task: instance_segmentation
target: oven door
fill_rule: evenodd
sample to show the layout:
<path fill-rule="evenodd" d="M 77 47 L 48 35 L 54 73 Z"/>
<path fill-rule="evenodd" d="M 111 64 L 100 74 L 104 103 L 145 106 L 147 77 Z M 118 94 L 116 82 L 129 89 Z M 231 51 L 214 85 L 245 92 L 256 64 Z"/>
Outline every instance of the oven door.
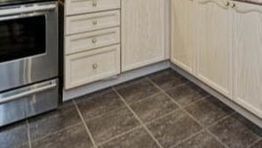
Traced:
<path fill-rule="evenodd" d="M 54 2 L 47 2 L 49 3 L 44 3 L 21 5 L 17 7 L 13 7 L 0 9 L 0 79 L 0 92 L 8 90 L 38 82 L 58 77 L 58 13 L 57 4 Z"/>

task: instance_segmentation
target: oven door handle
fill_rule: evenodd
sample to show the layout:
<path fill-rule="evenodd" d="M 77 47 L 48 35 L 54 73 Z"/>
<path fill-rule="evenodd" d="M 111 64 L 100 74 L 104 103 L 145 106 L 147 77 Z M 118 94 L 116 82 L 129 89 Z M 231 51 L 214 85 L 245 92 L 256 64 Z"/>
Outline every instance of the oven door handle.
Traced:
<path fill-rule="evenodd" d="M 0 21 L 15 20 L 13 19 L 27 18 L 37 16 L 45 15 L 45 13 L 37 12 L 33 12 L 35 13 L 30 13 L 15 15 L 3 17 L 0 17 Z"/>
<path fill-rule="evenodd" d="M 23 6 L 16 8 L 12 8 L 0 10 L 0 17 L 3 16 L 7 16 L 20 14 L 22 15 L 28 13 L 32 13 L 36 12 L 35 13 L 44 11 L 48 11 L 55 10 L 57 8 L 57 4 L 55 3 L 51 4 L 41 5 L 35 5 L 28 7 L 23 7 Z"/>
<path fill-rule="evenodd" d="M 8 102 L 28 96 L 41 92 L 54 88 L 57 86 L 56 82 L 52 82 L 50 83 L 49 83 L 46 85 L 34 88 L 30 90 L 24 91 L 17 94 L 12 95 L 4 97 L 2 98 L 0 95 L 0 104 L 2 104 Z"/>

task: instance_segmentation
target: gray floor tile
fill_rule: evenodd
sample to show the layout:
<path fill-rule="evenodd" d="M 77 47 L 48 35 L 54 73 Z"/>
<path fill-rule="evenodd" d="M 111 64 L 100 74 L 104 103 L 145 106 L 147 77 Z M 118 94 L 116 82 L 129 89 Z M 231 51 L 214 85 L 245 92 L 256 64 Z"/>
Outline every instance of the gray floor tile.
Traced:
<path fill-rule="evenodd" d="M 83 125 L 84 124 L 79 124 L 79 125 L 66 129 L 48 136 L 42 139 L 35 141 L 32 142 L 32 148 L 89 148 L 93 147 L 92 143 Z"/>
<path fill-rule="evenodd" d="M 139 125 L 139 123 L 135 118 L 131 112 L 126 108 L 121 108 L 121 109 L 113 111 L 98 117 L 92 120 L 86 121 L 88 127 L 93 136 L 95 141 L 98 143 L 104 142 L 105 141 L 117 135 L 132 129 Z"/>
<path fill-rule="evenodd" d="M 158 148 L 157 144 L 155 142 L 145 130 L 141 128 L 139 128 L 129 133 L 111 141 L 107 143 L 106 143 L 99 147 L 100 148 Z"/>
<path fill-rule="evenodd" d="M 257 142 L 253 145 L 249 148 L 262 148 L 262 138 L 261 140 Z"/>
<path fill-rule="evenodd" d="M 170 69 L 168 69 L 151 75 L 150 74 L 149 78 L 160 87 L 165 90 L 167 90 L 185 83 L 189 82 L 189 81 L 174 71 Z"/>
<path fill-rule="evenodd" d="M 223 120 L 219 122 L 213 126 L 209 128 L 210 131 L 219 138 L 222 142 L 226 144 L 231 148 L 245 148 L 260 138 L 261 138 L 262 134 L 262 129 L 256 126 L 239 115 L 237 114 L 234 115 Z"/>
<path fill-rule="evenodd" d="M 19 122 L 6 127 L 2 127 L 0 130 L 0 147 L 2 148 L 6 148 L 21 147 L 27 147 L 28 145 L 27 127 L 26 122 Z"/>
<path fill-rule="evenodd" d="M 147 122 L 157 118 L 161 116 L 171 112 L 178 108 L 178 106 L 169 99 L 165 94 L 161 93 L 160 93 L 156 95 L 138 102 L 131 105 L 130 106 L 140 118 L 142 121 Z"/>
<path fill-rule="evenodd" d="M 82 97 L 76 100 L 78 106 L 85 120 L 91 120 L 91 119 L 104 114 L 111 111 L 119 108 L 123 106 L 124 104 L 116 93 L 111 89 L 107 89 L 107 90 L 100 91 L 93 94 Z"/>
<path fill-rule="evenodd" d="M 210 94 L 207 93 L 203 90 L 194 84 L 193 83 L 189 83 L 185 85 L 184 85 L 168 90 L 167 92 L 176 102 L 182 106 L 185 106 L 190 104 L 194 102 L 204 98 Z"/>
<path fill-rule="evenodd" d="M 177 146 L 175 147 L 178 148 L 223 148 L 225 147 L 221 144 L 213 137 L 206 132 L 202 132 L 194 136 L 188 140 L 187 140 L 184 142 L 183 142 Z"/>
<path fill-rule="evenodd" d="M 234 112 L 234 111 L 225 105 L 216 98 L 215 98 L 212 96 L 211 96 L 206 99 L 202 100 L 191 105 L 186 107 L 185 109 L 192 115 L 197 119 L 203 124 L 206 126 L 210 126 L 211 124 L 228 115 Z"/>
<path fill-rule="evenodd" d="M 50 134 L 57 131 L 81 122 L 81 120 L 73 103 L 71 101 L 64 104 L 64 105 L 60 107 L 56 110 L 52 112 L 47 113 L 40 116 L 38 116 L 29 120 L 31 139 L 34 140 Z"/>
<path fill-rule="evenodd" d="M 170 115 L 155 121 L 147 125 L 150 130 L 156 138 L 160 143 L 160 144 L 166 148 L 172 147 L 180 142 L 186 138 L 199 131 L 202 129 L 200 125 L 191 118 L 185 113 L 180 110 L 177 110 L 176 112 Z"/>
<path fill-rule="evenodd" d="M 123 96 L 127 103 L 133 103 L 140 100 L 150 96 L 154 94 L 159 92 L 159 90 L 152 84 L 147 79 L 143 78 L 144 79 L 140 79 L 128 82 L 120 85 L 116 87 L 117 91 Z"/>

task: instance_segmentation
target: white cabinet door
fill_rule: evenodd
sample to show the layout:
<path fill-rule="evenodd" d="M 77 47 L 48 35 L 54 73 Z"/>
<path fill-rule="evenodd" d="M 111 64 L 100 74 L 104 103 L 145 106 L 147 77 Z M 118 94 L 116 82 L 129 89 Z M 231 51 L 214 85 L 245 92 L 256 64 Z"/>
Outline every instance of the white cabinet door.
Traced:
<path fill-rule="evenodd" d="M 120 73 L 120 46 L 118 45 L 113 45 L 115 46 L 111 46 L 83 52 L 77 53 L 72 55 L 66 56 L 65 61 L 65 89 L 69 89 L 84 85 L 111 77 Z"/>
<path fill-rule="evenodd" d="M 223 0 L 198 0 L 197 13 L 196 23 L 198 29 L 197 32 L 198 39 L 197 66 L 197 77 L 221 93 L 230 98 L 232 97 L 232 12 L 227 5 L 227 1 Z"/>
<path fill-rule="evenodd" d="M 126 71 L 130 70 L 151 64 L 161 61 L 165 59 L 165 4 L 166 0 L 122 0 L 122 5 L 121 9 L 122 13 L 121 15 L 122 19 L 122 40 L 121 38 L 122 46 L 122 71 Z"/>
<path fill-rule="evenodd" d="M 171 3 L 171 35 L 171 62 L 175 64 L 181 68 L 192 74 L 193 73 L 194 65 L 196 62 L 195 53 L 196 55 L 195 49 L 196 51 L 195 39 L 194 28 L 195 24 L 194 23 L 196 18 L 194 18 L 194 4 L 192 0 L 172 0 Z"/>
<path fill-rule="evenodd" d="M 234 3 L 236 4 L 234 16 L 234 69 L 234 100 L 241 105 L 249 110 L 255 114 L 262 119 L 262 7 L 250 4 L 240 3 Z"/>

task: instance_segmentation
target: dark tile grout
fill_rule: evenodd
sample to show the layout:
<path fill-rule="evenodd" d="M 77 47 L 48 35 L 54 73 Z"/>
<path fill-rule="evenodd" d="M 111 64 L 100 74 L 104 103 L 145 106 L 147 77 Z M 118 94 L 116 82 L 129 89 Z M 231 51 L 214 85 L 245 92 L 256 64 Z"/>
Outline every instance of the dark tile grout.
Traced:
<path fill-rule="evenodd" d="M 92 134 L 89 129 L 84 119 L 82 114 L 79 109 L 74 99 L 73 98 L 73 102 L 78 113 L 85 128 L 90 140 L 91 140 L 92 144 L 94 147 L 95 148 L 97 148 L 97 145 L 92 135 Z"/>
<path fill-rule="evenodd" d="M 98 147 L 109 142 L 121 137 L 134 131 L 140 128 L 144 128 L 142 127 L 144 126 L 141 125 L 137 126 L 129 130 L 115 136 L 114 136 L 111 138 L 107 140 L 97 144 Z"/>
<path fill-rule="evenodd" d="M 195 136 L 196 136 L 205 131 L 205 129 L 202 129 L 198 131 L 197 132 L 192 134 L 186 138 L 182 140 L 181 140 L 176 144 L 171 147 L 176 147 L 180 144 L 182 144 L 182 143 L 187 141 L 194 137 Z"/>
<path fill-rule="evenodd" d="M 226 148 L 230 148 L 225 144 L 216 136 L 208 130 L 206 126 L 205 126 L 201 123 L 195 118 L 179 104 L 168 94 L 161 88 L 156 84 L 149 78 L 147 78 L 151 83 L 161 91 L 170 99 L 171 99 L 171 101 L 177 105 L 178 105 L 178 107 L 190 117 L 202 127 L 202 129 L 206 131 L 211 135 L 221 144 Z"/>
<path fill-rule="evenodd" d="M 133 112 L 132 113 L 142 126 L 153 140 L 155 141 L 159 148 L 163 148 L 163 147 L 160 143 L 153 135 L 151 132 L 139 117 L 128 104 L 115 88 L 112 87 L 113 90 L 117 93 L 120 98 L 124 103 L 129 110 L 129 111 Z"/>

